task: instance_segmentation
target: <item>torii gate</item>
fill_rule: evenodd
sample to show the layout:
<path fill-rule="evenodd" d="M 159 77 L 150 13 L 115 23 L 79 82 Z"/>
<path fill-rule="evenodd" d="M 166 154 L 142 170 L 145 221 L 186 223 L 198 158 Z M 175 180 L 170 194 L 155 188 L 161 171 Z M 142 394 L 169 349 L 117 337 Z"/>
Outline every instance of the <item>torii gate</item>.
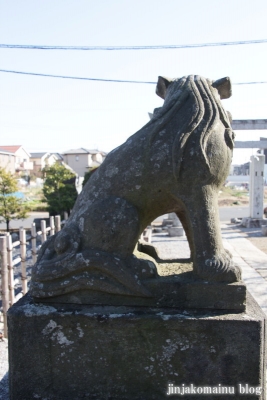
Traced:
<path fill-rule="evenodd" d="M 251 157 L 250 178 L 250 198 L 249 202 L 250 206 L 250 219 L 261 219 L 263 215 L 264 201 L 264 174 L 265 154 L 259 154 Z M 267 119 L 258 119 L 254 120 L 232 120 L 232 126 L 233 130 L 267 130 Z M 256 141 L 235 141 L 235 148 L 250 148 L 267 149 L 267 138 L 266 140 Z M 153 116 L 153 113 L 148 113 L 150 120 Z"/>
<path fill-rule="evenodd" d="M 233 130 L 267 130 L 267 119 L 257 119 L 255 120 L 233 120 L 232 122 L 232 126 Z M 267 140 L 266 138 L 266 142 L 262 140 L 263 141 L 235 141 L 235 148 L 252 148 L 267 149 Z"/>
<path fill-rule="evenodd" d="M 251 156 L 250 179 L 250 218 L 254 219 L 255 218 L 261 219 L 263 214 L 264 202 L 264 174 L 265 154 L 259 154 L 256 156 Z M 267 130 L 267 119 L 259 119 L 255 120 L 232 120 L 232 128 L 235 130 Z M 252 148 L 267 149 L 267 137 L 266 140 L 256 141 L 235 141 L 235 148 Z"/>

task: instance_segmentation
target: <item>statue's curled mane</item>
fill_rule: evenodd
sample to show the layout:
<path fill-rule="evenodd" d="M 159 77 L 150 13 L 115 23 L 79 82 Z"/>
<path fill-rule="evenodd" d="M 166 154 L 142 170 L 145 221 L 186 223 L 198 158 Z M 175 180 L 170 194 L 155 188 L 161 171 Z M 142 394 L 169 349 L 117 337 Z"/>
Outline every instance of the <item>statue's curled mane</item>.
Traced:
<path fill-rule="evenodd" d="M 165 101 L 162 107 L 157 109 L 151 121 L 140 130 L 150 129 L 150 144 L 155 141 L 158 135 L 164 128 L 167 123 L 173 118 L 181 119 L 181 124 L 178 129 L 173 145 L 172 154 L 173 174 L 178 177 L 182 163 L 185 146 L 191 134 L 199 132 L 198 138 L 202 154 L 205 160 L 206 165 L 210 168 L 209 162 L 206 153 L 206 144 L 213 130 L 216 123 L 221 120 L 226 129 L 231 129 L 229 118 L 221 103 L 217 90 L 212 86 L 213 82 L 198 75 L 191 75 L 171 81 Z M 186 110 L 192 110 L 189 114 Z M 185 114 L 188 118 L 184 118 Z"/>

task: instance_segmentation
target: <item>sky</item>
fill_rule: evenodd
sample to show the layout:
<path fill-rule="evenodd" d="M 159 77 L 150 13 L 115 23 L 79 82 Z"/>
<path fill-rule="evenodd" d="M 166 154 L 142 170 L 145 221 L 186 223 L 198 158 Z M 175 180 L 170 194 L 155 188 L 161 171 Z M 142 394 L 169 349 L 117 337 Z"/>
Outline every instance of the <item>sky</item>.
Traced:
<path fill-rule="evenodd" d="M 174 45 L 259 40 L 267 38 L 266 18 L 267 12 L 267 0 L 163 0 L 44 0 L 0 0 L 0 44 L 67 46 L 137 46 Z M 155 93 L 156 84 L 144 84 L 101 82 L 30 76 L 0 72 L 0 145 L 22 145 L 28 152 L 41 151 L 59 152 L 82 147 L 90 149 L 96 148 L 107 152 L 118 146 L 149 121 L 148 113 L 164 103 Z M 176 78 L 191 74 L 197 74 L 215 80 L 229 75 L 233 84 L 233 94 L 231 98 L 223 101 L 224 107 L 232 113 L 234 119 L 267 119 L 267 84 L 236 85 L 238 83 L 267 81 L 267 43 L 258 44 L 162 50 L 84 51 L 9 49 L 0 49 L 0 69 L 47 74 L 95 78 L 156 82 L 159 75 Z M 236 131 L 236 140 L 258 140 L 260 136 L 267 137 L 267 131 Z M 246 162 L 256 149 L 234 150 L 234 163 Z"/>

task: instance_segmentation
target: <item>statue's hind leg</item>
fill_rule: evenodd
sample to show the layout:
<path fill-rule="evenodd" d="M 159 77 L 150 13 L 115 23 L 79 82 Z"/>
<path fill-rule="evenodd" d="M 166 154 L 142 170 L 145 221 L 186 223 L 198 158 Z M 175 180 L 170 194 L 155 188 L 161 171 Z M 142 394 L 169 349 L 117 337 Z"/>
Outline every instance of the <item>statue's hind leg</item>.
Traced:
<path fill-rule="evenodd" d="M 184 199 L 187 217 L 190 225 L 189 230 L 193 238 L 194 244 L 193 262 L 194 270 L 201 278 L 208 281 L 229 282 L 235 282 L 241 280 L 241 272 L 239 267 L 233 262 L 231 254 L 224 249 L 221 237 L 219 217 L 216 191 L 210 186 L 206 186 L 199 188 L 194 187 L 194 193 L 191 192 L 188 198 Z"/>
<path fill-rule="evenodd" d="M 81 290 L 92 290 L 133 296 L 150 297 L 150 293 L 142 283 L 145 279 L 155 277 L 157 273 L 156 268 L 151 260 L 139 260 L 132 254 L 140 232 L 140 225 L 138 211 L 134 206 L 122 198 L 110 197 L 94 203 L 85 210 L 76 220 L 70 219 L 63 230 L 50 239 L 44 247 L 33 270 L 33 275 L 31 292 L 34 297 L 39 298 L 53 297 Z"/>
<path fill-rule="evenodd" d="M 80 228 L 82 236 L 82 249 L 97 249 L 115 254 L 124 258 L 132 254 L 136 243 L 140 234 L 140 228 L 139 215 L 137 209 L 131 204 L 124 199 L 117 197 L 109 197 L 107 198 L 96 202 L 89 207 L 85 214 L 81 216 L 77 222 Z"/>

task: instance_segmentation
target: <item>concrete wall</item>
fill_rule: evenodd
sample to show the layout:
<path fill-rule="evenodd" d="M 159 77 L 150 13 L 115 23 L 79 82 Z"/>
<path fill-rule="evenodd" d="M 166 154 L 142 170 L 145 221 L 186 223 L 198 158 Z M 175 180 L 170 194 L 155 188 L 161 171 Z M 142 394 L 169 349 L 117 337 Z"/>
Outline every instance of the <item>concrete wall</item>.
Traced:
<path fill-rule="evenodd" d="M 84 177 L 84 174 L 89 171 L 89 168 L 96 166 L 97 166 L 103 162 L 103 158 L 101 154 L 101 153 L 92 154 L 88 153 L 77 153 L 75 154 L 63 154 L 64 162 L 72 168 L 80 177 Z"/>
<path fill-rule="evenodd" d="M 15 173 L 15 156 L 11 154 L 0 153 L 0 168 L 3 168 L 9 172 L 13 174 Z"/>
<path fill-rule="evenodd" d="M 27 152 L 22 148 L 22 147 L 18 149 L 15 154 L 16 159 L 16 163 L 21 164 L 19 163 L 25 162 L 29 162 L 30 160 L 30 158 Z"/>
<path fill-rule="evenodd" d="M 92 155 L 92 161 L 93 161 L 97 162 L 102 163 L 103 159 L 102 155 L 99 153 Z"/>
<path fill-rule="evenodd" d="M 30 156 L 29 155 L 23 148 L 24 147 L 20 147 L 15 153 L 15 168 L 19 170 L 32 170 L 33 168 L 33 164 L 30 160 Z"/>
<path fill-rule="evenodd" d="M 63 154 L 64 162 L 72 168 L 79 176 L 83 177 L 86 171 L 87 172 L 88 171 L 89 161 L 89 154 L 65 154 L 64 156 Z"/>

